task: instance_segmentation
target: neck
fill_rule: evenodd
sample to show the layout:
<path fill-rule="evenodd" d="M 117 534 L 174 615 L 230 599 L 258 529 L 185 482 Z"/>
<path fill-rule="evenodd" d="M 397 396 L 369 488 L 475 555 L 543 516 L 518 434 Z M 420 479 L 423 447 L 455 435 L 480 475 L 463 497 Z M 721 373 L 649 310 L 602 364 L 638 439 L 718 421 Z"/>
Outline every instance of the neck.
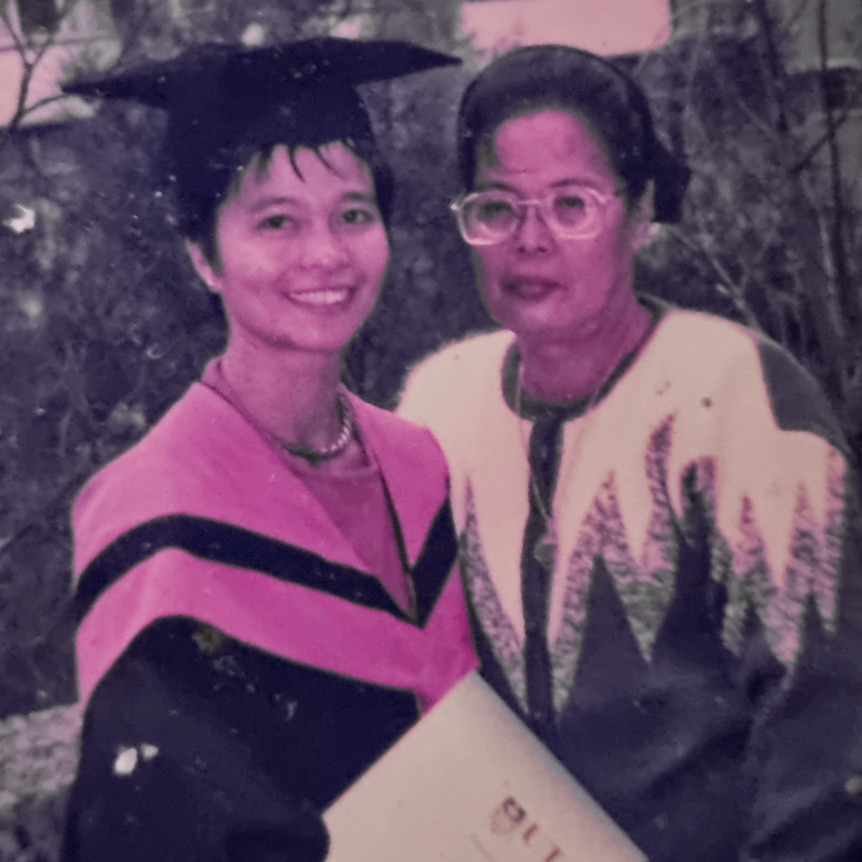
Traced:
<path fill-rule="evenodd" d="M 594 395 L 609 379 L 620 362 L 642 343 L 651 325 L 651 317 L 648 311 L 635 301 L 609 314 L 606 308 L 603 321 L 587 327 L 574 338 L 563 341 L 519 338 L 518 343 L 522 359 L 521 380 L 524 391 L 532 397 L 546 401 L 561 403 Z"/>
<path fill-rule="evenodd" d="M 340 431 L 339 413 L 337 407 L 341 368 L 340 353 L 316 353 L 294 350 L 275 350 L 233 337 L 221 361 L 224 378 L 240 400 L 243 407 L 262 428 L 280 440 L 320 449 L 331 444 Z"/>

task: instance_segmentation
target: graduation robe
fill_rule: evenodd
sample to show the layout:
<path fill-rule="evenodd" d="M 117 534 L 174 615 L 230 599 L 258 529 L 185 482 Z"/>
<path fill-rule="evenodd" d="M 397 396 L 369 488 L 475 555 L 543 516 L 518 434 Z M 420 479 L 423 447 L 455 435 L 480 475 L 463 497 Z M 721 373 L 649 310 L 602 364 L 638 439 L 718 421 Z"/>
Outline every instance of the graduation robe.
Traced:
<path fill-rule="evenodd" d="M 447 476 L 442 454 L 429 433 L 356 399 L 351 399 L 363 438 L 379 465 L 391 510 L 397 514 L 403 555 L 413 583 L 415 618 L 406 615 L 367 568 L 305 484 L 230 404 L 203 384 L 195 384 L 140 443 L 99 472 L 82 491 L 74 508 L 76 602 L 79 624 L 76 641 L 80 695 L 86 706 L 79 772 L 71 794 L 64 852 L 65 860 L 245 860 L 322 858 L 320 813 L 462 676 L 476 667 L 460 579 L 453 569 L 457 548 L 447 496 Z"/>

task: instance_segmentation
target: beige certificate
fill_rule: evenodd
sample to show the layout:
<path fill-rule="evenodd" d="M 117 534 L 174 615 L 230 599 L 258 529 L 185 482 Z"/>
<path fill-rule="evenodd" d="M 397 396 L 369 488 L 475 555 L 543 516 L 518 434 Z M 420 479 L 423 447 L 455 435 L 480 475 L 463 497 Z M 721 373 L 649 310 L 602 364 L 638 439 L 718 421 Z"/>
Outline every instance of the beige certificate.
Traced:
<path fill-rule="evenodd" d="M 332 837 L 328 862 L 522 862 L 641 862 L 647 859 L 629 840 L 477 674 L 471 674 L 329 808 L 324 817 Z"/>

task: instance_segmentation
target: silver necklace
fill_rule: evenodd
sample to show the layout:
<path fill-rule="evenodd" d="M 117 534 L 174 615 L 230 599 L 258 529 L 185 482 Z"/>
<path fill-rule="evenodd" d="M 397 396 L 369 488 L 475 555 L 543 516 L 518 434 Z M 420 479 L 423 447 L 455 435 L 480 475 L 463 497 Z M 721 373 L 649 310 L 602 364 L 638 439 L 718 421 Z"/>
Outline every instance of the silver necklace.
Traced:
<path fill-rule="evenodd" d="M 337 457 L 345 451 L 355 433 L 355 417 L 349 401 L 344 392 L 338 392 L 337 407 L 341 427 L 338 436 L 329 446 L 320 449 L 302 444 L 279 440 L 280 446 L 290 454 L 308 461 L 313 466 Z"/>

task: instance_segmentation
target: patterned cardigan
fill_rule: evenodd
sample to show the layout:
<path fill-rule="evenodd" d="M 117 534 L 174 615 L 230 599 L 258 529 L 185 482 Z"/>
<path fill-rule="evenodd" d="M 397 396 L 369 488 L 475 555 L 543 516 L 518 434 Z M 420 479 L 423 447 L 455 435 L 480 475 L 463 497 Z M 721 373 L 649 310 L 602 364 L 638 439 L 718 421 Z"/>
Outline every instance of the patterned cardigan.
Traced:
<path fill-rule="evenodd" d="M 465 581 L 484 675 L 653 860 L 837 860 L 862 858 L 862 575 L 859 514 L 841 434 L 817 385 L 785 351 L 756 333 L 717 317 L 651 304 L 658 320 L 647 342 L 621 365 L 598 397 L 557 407 L 524 399 L 516 412 L 519 355 L 511 332 L 481 335 L 446 348 L 414 369 L 402 401 L 401 414 L 432 429 L 449 459 Z M 550 559 L 540 548 L 552 512 L 556 553 Z"/>

